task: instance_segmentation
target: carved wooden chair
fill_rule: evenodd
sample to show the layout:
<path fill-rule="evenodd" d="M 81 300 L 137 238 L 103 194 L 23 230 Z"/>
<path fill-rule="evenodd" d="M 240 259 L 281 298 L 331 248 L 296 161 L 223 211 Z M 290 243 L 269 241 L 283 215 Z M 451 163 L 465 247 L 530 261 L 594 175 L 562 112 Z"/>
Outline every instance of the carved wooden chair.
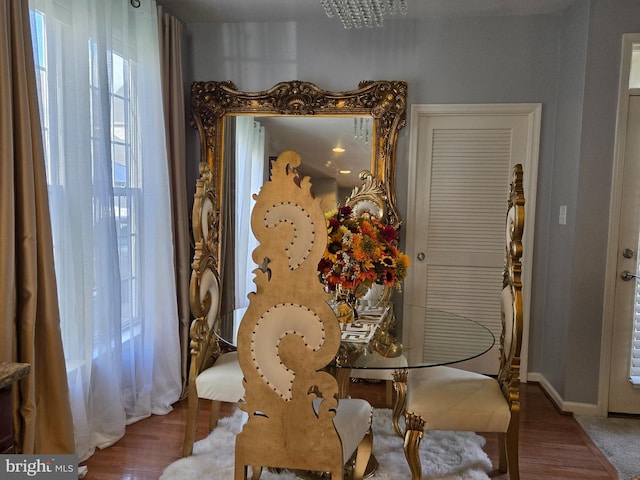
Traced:
<path fill-rule="evenodd" d="M 497 432 L 499 439 L 499 472 L 508 472 L 511 480 L 519 480 L 518 454 L 520 401 L 519 397 L 520 361 L 523 321 L 521 270 L 522 240 L 524 221 L 523 167 L 519 164 L 514 167 L 506 218 L 506 236 L 505 265 L 501 297 L 502 315 L 502 332 L 500 340 L 500 366 L 497 378 L 444 366 L 420 369 L 409 372 L 407 383 L 405 454 L 411 470 L 413 480 L 421 479 L 421 467 L 418 452 L 424 430 L 440 430 L 486 432 Z"/>
<path fill-rule="evenodd" d="M 309 178 L 300 179 L 295 172 L 301 158 L 294 152 L 288 151 L 281 154 L 273 164 L 270 179 L 255 196 L 256 204 L 252 212 L 251 225 L 259 244 L 253 253 L 253 259 L 260 267 L 255 270 L 256 292 L 249 294 L 250 303 L 238 331 L 238 357 L 245 379 L 245 401 L 238 405 L 249 417 L 236 438 L 235 459 L 235 480 L 247 478 L 249 465 L 253 467 L 253 478 L 258 478 L 262 467 L 317 472 L 330 472 L 332 479 L 342 479 L 346 463 L 353 465 L 353 479 L 362 479 L 371 453 L 371 404 L 361 399 L 338 399 L 338 383 L 325 369 L 337 353 L 341 339 L 340 327 L 317 274 L 317 265 L 326 247 L 327 235 L 325 220 L 319 201 L 311 196 Z M 355 452 L 355 463 L 347 462 Z"/>
<path fill-rule="evenodd" d="M 210 430 L 216 426 L 221 402 L 237 403 L 244 395 L 243 378 L 234 347 L 218 336 L 221 290 L 215 255 L 216 234 L 218 230 L 215 206 L 215 190 L 213 176 L 207 164 L 203 162 L 200 166 L 200 177 L 197 182 L 192 215 L 192 222 L 195 252 L 192 264 L 192 274 L 190 284 L 190 306 L 194 317 L 190 329 L 190 339 L 191 359 L 188 388 L 188 410 L 183 449 L 183 456 L 191 455 L 195 438 L 197 419 L 201 399 L 211 400 L 211 411 L 209 419 Z"/>

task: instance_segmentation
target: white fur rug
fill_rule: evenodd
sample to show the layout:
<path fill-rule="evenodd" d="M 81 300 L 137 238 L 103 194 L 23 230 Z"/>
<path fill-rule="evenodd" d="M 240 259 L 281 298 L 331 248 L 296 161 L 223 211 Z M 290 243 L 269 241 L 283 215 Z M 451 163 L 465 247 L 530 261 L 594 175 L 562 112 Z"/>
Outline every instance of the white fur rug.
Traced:
<path fill-rule="evenodd" d="M 423 438 L 420 449 L 423 475 L 423 479 L 436 480 L 484 480 L 489 478 L 487 472 L 492 470 L 491 461 L 482 449 L 485 442 L 484 438 L 472 432 L 452 432 L 428 431 Z M 193 455 L 179 460 L 168 466 L 163 473 L 159 480 L 190 480 L 194 479 L 233 480 L 235 437 L 239 430 L 242 412 L 238 408 L 233 416 L 221 419 L 216 429 L 205 439 L 195 443 Z M 393 433 L 390 409 L 375 409 L 373 426 L 374 438 L 373 452 L 380 466 L 372 478 L 379 480 L 392 480 L 409 479 L 411 475 L 404 456 L 402 439 Z M 264 469 L 260 480 L 296 480 L 292 473 L 273 474 Z"/>

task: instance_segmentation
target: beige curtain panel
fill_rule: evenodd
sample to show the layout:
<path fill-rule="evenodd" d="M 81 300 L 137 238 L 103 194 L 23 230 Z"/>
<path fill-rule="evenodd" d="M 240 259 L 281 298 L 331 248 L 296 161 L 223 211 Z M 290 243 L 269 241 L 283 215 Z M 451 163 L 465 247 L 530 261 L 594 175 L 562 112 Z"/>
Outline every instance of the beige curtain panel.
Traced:
<path fill-rule="evenodd" d="M 3 0 L 0 4 L 0 252 L 0 308 L 2 312 L 0 334 L 0 361 L 30 363 L 32 372 L 14 390 L 14 423 L 18 453 L 31 454 L 44 453 L 75 454 L 74 434 L 61 336 L 46 179 L 31 40 L 27 0 Z"/>
<path fill-rule="evenodd" d="M 190 243 L 186 183 L 185 109 L 184 104 L 182 64 L 182 24 L 174 17 L 163 11 L 162 7 L 158 7 L 159 39 L 161 50 L 162 85 L 169 174 L 171 197 L 172 223 L 174 242 L 174 260 L 175 264 L 181 356 L 181 372 L 183 384 L 183 396 L 187 393 L 186 385 L 188 376 L 187 363 L 189 356 L 189 328 L 190 324 L 189 285 L 191 271 L 190 258 Z"/>

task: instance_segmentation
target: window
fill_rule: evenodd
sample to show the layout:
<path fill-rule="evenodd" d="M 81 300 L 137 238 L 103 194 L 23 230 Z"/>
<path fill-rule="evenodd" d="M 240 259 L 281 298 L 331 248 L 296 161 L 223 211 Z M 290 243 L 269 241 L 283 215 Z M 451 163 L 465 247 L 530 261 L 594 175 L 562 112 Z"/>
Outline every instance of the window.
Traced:
<path fill-rule="evenodd" d="M 101 159 L 103 145 L 110 144 L 112 186 L 111 204 L 107 208 L 113 208 L 117 238 L 121 291 L 122 340 L 126 341 L 134 333 L 140 330 L 139 298 L 140 286 L 139 272 L 140 268 L 139 215 L 141 191 L 141 169 L 138 157 L 140 153 L 132 141 L 139 134 L 135 130 L 135 106 L 132 101 L 135 91 L 133 77 L 136 71 L 136 63 L 115 51 L 107 52 L 110 68 L 108 72 L 108 99 L 110 107 L 109 129 L 102 128 L 103 116 L 98 105 L 102 100 L 101 71 L 97 59 L 101 53 L 97 44 L 89 40 L 87 49 L 88 72 L 86 84 L 90 111 L 90 134 L 92 171 L 95 175 L 101 168 L 95 164 Z M 32 34 L 40 105 L 47 178 L 51 205 L 52 217 L 58 217 L 65 185 L 63 145 L 59 143 L 64 137 L 55 128 L 59 120 L 60 112 L 50 110 L 50 76 L 56 76 L 55 64 L 48 62 L 47 39 L 47 18 L 41 11 L 31 10 Z M 60 252 L 62 240 L 60 234 L 61 222 L 57 221 L 58 228 L 54 228 L 54 252 Z M 93 204 L 94 222 L 103 218 L 99 210 L 106 206 Z M 52 28 L 63 31 L 65 26 L 53 20 Z"/>
<path fill-rule="evenodd" d="M 122 331 L 123 342 L 140 329 L 139 299 L 139 258 L 141 254 L 137 237 L 139 230 L 139 215 L 141 187 L 140 182 L 140 166 L 138 160 L 139 153 L 132 145 L 131 139 L 137 135 L 134 129 L 136 122 L 130 120 L 134 113 L 131 100 L 133 85 L 131 77 L 135 72 L 135 63 L 114 51 L 108 53 L 112 67 L 109 73 L 110 133 L 109 141 L 111 149 L 113 196 L 119 260 L 120 266 Z M 100 98 L 99 89 L 99 82 L 95 74 L 99 69 L 93 66 L 94 60 L 98 52 L 96 44 L 90 43 L 89 50 L 91 78 L 90 87 L 93 93 L 91 100 Z M 92 144 L 102 145 L 103 139 L 93 138 Z M 91 130 L 95 136 L 100 135 L 101 130 L 95 127 Z"/>

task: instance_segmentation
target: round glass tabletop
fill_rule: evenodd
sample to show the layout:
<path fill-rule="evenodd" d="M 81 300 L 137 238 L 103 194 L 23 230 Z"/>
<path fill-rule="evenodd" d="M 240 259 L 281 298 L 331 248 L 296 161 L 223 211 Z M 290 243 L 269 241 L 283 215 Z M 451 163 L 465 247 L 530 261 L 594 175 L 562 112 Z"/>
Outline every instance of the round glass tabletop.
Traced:
<path fill-rule="evenodd" d="M 485 353 L 494 346 L 495 338 L 492 332 L 485 326 L 469 318 L 443 310 L 430 308 L 405 306 L 403 310 L 403 320 L 405 324 L 422 325 L 422 335 L 415 335 L 415 344 L 402 344 L 383 327 L 389 324 L 385 321 L 385 316 L 393 314 L 390 308 L 374 312 L 370 310 L 361 311 L 357 320 L 344 329 L 342 342 L 336 357 L 334 366 L 340 368 L 376 370 L 390 370 L 420 368 L 452 364 L 472 359 Z M 246 308 L 241 308 L 222 315 L 219 334 L 225 341 L 235 345 L 237 332 Z"/>

